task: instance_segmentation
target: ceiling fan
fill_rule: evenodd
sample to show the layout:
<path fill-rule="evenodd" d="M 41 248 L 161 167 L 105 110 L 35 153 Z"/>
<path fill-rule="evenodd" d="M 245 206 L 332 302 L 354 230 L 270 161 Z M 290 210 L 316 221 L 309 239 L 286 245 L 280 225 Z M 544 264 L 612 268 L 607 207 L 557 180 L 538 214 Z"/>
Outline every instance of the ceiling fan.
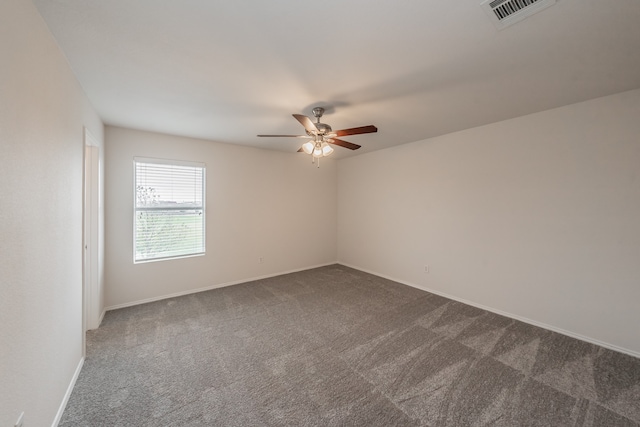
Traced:
<path fill-rule="evenodd" d="M 327 124 L 319 122 L 325 111 L 323 107 L 317 107 L 312 110 L 313 115 L 317 120 L 316 124 L 307 116 L 299 114 L 292 115 L 302 124 L 306 131 L 306 135 L 256 135 L 259 137 L 284 137 L 311 138 L 311 140 L 304 143 L 298 152 L 303 152 L 312 155 L 312 163 L 317 159 L 319 168 L 319 158 L 328 156 L 334 151 L 331 145 L 339 146 L 353 150 L 359 149 L 361 146 L 336 138 L 344 136 L 371 133 L 377 132 L 377 128 L 372 125 L 333 131 L 331 127 Z"/>

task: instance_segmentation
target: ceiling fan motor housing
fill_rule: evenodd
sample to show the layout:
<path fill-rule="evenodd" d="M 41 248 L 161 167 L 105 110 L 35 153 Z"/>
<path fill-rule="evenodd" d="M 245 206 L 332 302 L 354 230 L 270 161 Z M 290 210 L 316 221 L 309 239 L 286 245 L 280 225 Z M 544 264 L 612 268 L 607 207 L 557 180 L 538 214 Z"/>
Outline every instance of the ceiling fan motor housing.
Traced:
<path fill-rule="evenodd" d="M 318 130 L 320 132 L 318 133 L 323 135 L 331 132 L 332 130 L 331 126 L 330 126 L 327 124 L 321 123 L 319 122 L 314 124 Z"/>

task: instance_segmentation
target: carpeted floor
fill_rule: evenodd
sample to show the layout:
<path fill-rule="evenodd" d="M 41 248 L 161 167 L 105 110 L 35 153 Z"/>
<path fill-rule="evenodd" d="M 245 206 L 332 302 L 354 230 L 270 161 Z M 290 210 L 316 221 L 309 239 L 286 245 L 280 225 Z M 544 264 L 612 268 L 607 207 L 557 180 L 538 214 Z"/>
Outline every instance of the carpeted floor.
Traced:
<path fill-rule="evenodd" d="M 59 426 L 515 426 L 638 426 L 640 422 L 640 360 L 339 265 L 330 266 L 108 312 L 100 328 L 88 334 L 87 358 Z"/>

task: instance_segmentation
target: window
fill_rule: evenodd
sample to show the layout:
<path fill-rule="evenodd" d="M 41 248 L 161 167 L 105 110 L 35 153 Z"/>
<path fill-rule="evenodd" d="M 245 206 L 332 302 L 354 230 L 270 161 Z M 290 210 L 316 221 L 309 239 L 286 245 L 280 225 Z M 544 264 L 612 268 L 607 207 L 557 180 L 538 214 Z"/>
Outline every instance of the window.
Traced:
<path fill-rule="evenodd" d="M 134 212 L 134 262 L 140 262 L 205 254 L 205 199 L 204 195 L 205 165 L 201 163 L 151 159 L 134 158 L 135 205 Z"/>

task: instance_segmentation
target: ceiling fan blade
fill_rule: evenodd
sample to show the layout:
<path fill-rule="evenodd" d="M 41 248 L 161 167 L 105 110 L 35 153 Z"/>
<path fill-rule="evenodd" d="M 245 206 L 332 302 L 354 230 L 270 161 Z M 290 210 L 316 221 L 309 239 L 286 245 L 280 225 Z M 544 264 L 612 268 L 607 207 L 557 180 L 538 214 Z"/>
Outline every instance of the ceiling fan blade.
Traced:
<path fill-rule="evenodd" d="M 300 149 L 296 151 L 298 152 L 303 152 L 302 146 L 301 148 L 298 148 Z"/>
<path fill-rule="evenodd" d="M 336 145 L 353 150 L 355 150 L 361 148 L 361 146 L 356 144 L 351 143 L 340 139 L 334 138 L 330 138 L 332 139 L 326 139 L 325 141 L 332 144 Z"/>
<path fill-rule="evenodd" d="M 287 137 L 304 138 L 311 138 L 307 135 L 257 135 L 257 137 Z"/>
<path fill-rule="evenodd" d="M 318 133 L 317 132 L 319 131 L 309 117 L 303 115 L 297 114 L 293 114 L 293 117 L 297 119 L 304 127 L 308 132 Z"/>
<path fill-rule="evenodd" d="M 378 129 L 373 125 L 364 126 L 360 127 L 346 129 L 334 131 L 331 133 L 335 133 L 336 136 L 342 136 L 362 134 L 369 133 L 375 133 Z"/>

